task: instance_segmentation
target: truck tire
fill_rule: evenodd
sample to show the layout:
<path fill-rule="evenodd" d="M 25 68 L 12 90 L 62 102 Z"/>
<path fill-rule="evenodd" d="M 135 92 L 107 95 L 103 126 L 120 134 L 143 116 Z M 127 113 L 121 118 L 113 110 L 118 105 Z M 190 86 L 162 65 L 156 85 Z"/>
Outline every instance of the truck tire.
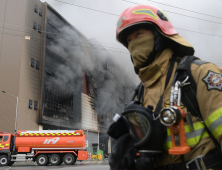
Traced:
<path fill-rule="evenodd" d="M 4 155 L 3 155 L 1 156 L 0 157 L 0 166 L 7 166 L 9 163 L 8 156 Z"/>
<path fill-rule="evenodd" d="M 66 154 L 63 159 L 64 164 L 67 165 L 73 165 L 74 164 L 76 160 L 73 154 Z"/>
<path fill-rule="evenodd" d="M 48 163 L 48 157 L 45 155 L 42 154 L 38 156 L 36 160 L 37 164 L 40 166 L 46 166 Z"/>
<path fill-rule="evenodd" d="M 60 156 L 57 154 L 52 154 L 49 158 L 49 163 L 53 166 L 59 165 L 60 161 Z"/>

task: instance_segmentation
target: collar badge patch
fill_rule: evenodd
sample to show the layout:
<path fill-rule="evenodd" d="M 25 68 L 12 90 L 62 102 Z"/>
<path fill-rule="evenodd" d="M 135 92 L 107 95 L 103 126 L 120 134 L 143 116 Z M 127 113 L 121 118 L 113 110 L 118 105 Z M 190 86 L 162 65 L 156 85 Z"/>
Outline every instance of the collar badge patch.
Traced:
<path fill-rule="evenodd" d="M 209 91 L 214 89 L 217 90 L 222 91 L 222 75 L 218 73 L 216 73 L 212 71 L 208 71 L 208 72 L 207 76 L 202 79 L 206 84 L 207 86 L 207 90 Z"/>

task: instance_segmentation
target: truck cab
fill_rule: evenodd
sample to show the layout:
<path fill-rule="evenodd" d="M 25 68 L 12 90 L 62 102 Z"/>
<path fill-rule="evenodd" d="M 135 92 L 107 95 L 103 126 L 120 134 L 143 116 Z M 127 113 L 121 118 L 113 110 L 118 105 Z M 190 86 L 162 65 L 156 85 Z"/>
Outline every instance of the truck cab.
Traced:
<path fill-rule="evenodd" d="M 1 131 L 0 132 L 0 159 L 1 165 L 3 165 L 8 166 L 6 165 L 10 164 L 10 153 L 12 149 L 12 145 L 13 147 L 12 143 L 13 135 L 9 133 L 5 133 Z"/>

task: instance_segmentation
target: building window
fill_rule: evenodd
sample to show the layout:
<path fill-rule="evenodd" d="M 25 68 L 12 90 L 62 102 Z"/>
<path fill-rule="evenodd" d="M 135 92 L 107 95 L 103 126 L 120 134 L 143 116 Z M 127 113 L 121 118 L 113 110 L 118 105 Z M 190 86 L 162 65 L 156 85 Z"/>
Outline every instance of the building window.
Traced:
<path fill-rule="evenodd" d="M 38 28 L 38 32 L 41 33 L 41 26 L 39 24 Z"/>
<path fill-rule="evenodd" d="M 42 16 L 42 11 L 39 7 L 39 16 Z"/>
<path fill-rule="evenodd" d="M 36 100 L 34 103 L 34 109 L 37 110 L 38 110 L 38 102 Z"/>
<path fill-rule="evenodd" d="M 35 7 L 34 11 L 37 13 L 38 13 L 38 6 L 36 4 Z"/>
<path fill-rule="evenodd" d="M 29 108 L 32 109 L 33 108 L 32 104 L 32 100 L 29 100 Z"/>
<path fill-rule="evenodd" d="M 37 28 L 37 23 L 35 22 L 34 21 L 33 28 L 34 29 L 36 30 Z"/>
<path fill-rule="evenodd" d="M 35 59 L 31 58 L 31 67 L 35 67 Z"/>
<path fill-rule="evenodd" d="M 36 61 L 36 69 L 39 70 L 39 65 L 40 65 L 39 61 Z"/>

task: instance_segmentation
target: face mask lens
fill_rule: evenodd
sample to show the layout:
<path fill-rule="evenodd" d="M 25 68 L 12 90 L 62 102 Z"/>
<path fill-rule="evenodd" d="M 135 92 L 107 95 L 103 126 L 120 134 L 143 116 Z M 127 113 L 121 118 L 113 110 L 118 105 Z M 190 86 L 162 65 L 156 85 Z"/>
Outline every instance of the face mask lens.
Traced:
<path fill-rule="evenodd" d="M 147 118 L 141 114 L 136 112 L 131 112 L 133 113 L 130 113 L 124 116 L 124 117 L 127 121 L 128 122 L 131 134 L 133 135 L 137 143 L 138 142 L 139 142 L 144 139 L 145 136 L 150 133 L 150 124 Z"/>

